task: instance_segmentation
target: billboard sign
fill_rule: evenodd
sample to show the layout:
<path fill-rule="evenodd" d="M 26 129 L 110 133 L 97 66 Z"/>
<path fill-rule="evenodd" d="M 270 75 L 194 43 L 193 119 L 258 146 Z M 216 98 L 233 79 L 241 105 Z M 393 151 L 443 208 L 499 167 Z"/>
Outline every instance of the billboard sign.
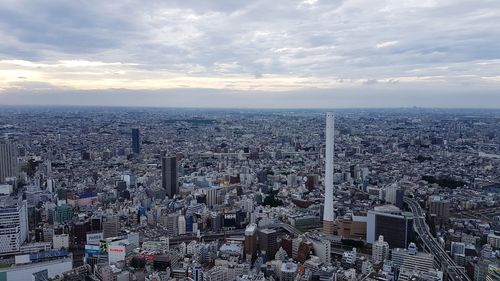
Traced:
<path fill-rule="evenodd" d="M 108 251 L 109 243 L 107 240 L 101 240 L 99 245 L 100 249 L 101 254 L 102 253 L 106 253 Z"/>
<path fill-rule="evenodd" d="M 110 264 L 116 262 L 125 260 L 126 254 L 126 250 L 125 246 L 110 245 L 108 248 L 108 254 L 109 262 Z"/>
<path fill-rule="evenodd" d="M 99 255 L 100 253 L 100 247 L 96 245 L 85 245 L 85 256 L 89 257 Z"/>
<path fill-rule="evenodd" d="M 87 244 L 95 244 L 95 245 L 99 244 L 99 241 L 103 239 L 103 234 L 102 232 L 100 233 L 90 233 L 86 235 L 86 238 Z"/>

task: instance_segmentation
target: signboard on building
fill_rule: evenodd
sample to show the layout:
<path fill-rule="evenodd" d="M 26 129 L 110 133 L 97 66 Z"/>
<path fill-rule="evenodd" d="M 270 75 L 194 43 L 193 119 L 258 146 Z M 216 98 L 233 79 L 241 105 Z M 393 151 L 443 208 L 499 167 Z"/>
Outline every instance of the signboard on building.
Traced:
<path fill-rule="evenodd" d="M 85 256 L 89 257 L 97 255 L 101 254 L 100 253 L 100 247 L 97 245 L 85 245 Z"/>
<path fill-rule="evenodd" d="M 30 257 L 30 255 L 28 254 L 24 255 L 16 255 L 15 258 L 15 264 L 20 264 L 29 263 L 31 262 Z"/>
<path fill-rule="evenodd" d="M 126 254 L 126 250 L 125 246 L 116 246 L 110 245 L 108 248 L 108 253 L 109 263 L 112 263 L 125 260 Z"/>
<path fill-rule="evenodd" d="M 103 233 L 102 232 L 100 233 L 90 233 L 86 235 L 87 244 L 98 245 L 101 239 L 102 241 L 103 237 Z"/>
<path fill-rule="evenodd" d="M 100 251 L 101 253 L 105 253 L 109 251 L 108 250 L 109 242 L 106 240 L 101 240 L 99 243 Z"/>

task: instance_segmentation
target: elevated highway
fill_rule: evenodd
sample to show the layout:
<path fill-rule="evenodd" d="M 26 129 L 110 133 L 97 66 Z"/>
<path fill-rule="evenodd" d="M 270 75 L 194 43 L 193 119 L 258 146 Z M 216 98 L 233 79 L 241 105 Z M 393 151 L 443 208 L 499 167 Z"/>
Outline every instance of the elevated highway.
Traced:
<path fill-rule="evenodd" d="M 446 274 L 447 271 L 449 280 L 458 281 L 471 281 L 465 272 L 463 267 L 459 267 L 449 255 L 445 251 L 441 246 L 430 233 L 429 228 L 425 221 L 425 214 L 420 205 L 414 200 L 409 198 L 405 198 L 404 200 L 410 208 L 414 216 L 414 228 L 417 233 L 423 242 L 427 250 L 428 250 L 434 255 L 436 262 Z"/>

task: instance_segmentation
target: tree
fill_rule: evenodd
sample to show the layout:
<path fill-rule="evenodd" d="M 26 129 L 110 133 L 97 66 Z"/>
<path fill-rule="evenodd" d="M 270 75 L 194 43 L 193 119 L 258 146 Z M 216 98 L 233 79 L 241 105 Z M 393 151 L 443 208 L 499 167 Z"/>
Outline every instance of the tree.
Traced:
<path fill-rule="evenodd" d="M 268 206 L 275 207 L 283 205 L 283 201 L 279 199 L 276 198 L 274 194 L 271 194 L 265 197 L 263 204 L 264 206 Z"/>
<path fill-rule="evenodd" d="M 142 257 L 133 257 L 130 262 L 130 266 L 137 269 L 141 269 L 145 268 L 146 263 L 146 259 Z"/>

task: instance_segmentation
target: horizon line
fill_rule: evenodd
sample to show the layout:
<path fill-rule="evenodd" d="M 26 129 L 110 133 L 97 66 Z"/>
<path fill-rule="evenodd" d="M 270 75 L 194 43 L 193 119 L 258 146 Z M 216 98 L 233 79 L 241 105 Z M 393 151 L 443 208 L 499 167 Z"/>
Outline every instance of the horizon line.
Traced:
<path fill-rule="evenodd" d="M 138 106 L 124 105 L 91 105 L 61 104 L 0 104 L 0 108 L 12 107 L 10 108 L 18 107 L 22 108 L 23 107 L 27 108 L 31 107 L 40 108 L 44 107 L 53 108 L 76 107 L 87 108 L 124 108 L 147 109 L 188 109 L 201 110 L 205 109 L 214 110 L 307 110 L 318 111 L 339 110 L 372 109 L 380 110 L 385 109 L 389 110 L 394 109 L 415 109 L 438 110 L 500 110 L 500 107 L 454 107 L 410 106 L 367 107 L 294 107 L 215 107 L 209 106 L 205 107 L 187 106 L 154 106 L 142 105 Z"/>

